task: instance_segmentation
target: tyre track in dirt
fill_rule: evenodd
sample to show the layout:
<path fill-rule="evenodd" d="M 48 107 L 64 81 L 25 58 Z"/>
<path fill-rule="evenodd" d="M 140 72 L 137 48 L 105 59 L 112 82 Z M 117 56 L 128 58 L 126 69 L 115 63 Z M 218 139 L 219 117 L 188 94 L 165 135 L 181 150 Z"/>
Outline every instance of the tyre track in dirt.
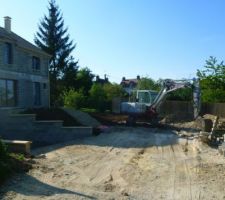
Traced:
<path fill-rule="evenodd" d="M 175 175 L 174 173 L 175 181 L 175 187 L 174 191 L 175 191 L 174 195 L 174 199 L 188 199 L 192 200 L 192 191 L 191 180 L 191 176 L 186 163 L 187 156 L 184 153 L 182 148 L 178 145 L 175 145 L 173 146 L 175 158 Z"/>
<path fill-rule="evenodd" d="M 192 184 L 192 175 L 188 165 L 187 160 L 193 159 L 184 153 L 182 146 L 178 144 L 169 145 L 163 146 L 163 144 L 157 143 L 157 145 L 147 149 L 145 152 L 151 155 L 156 155 L 154 159 L 149 162 L 150 166 L 152 162 L 158 163 L 154 167 L 154 172 L 158 180 L 152 179 L 152 194 L 157 194 L 162 193 L 158 196 L 154 195 L 154 199 L 162 198 L 165 199 L 172 199 L 170 200 L 179 199 L 193 199 Z M 190 156 L 193 157 L 192 153 Z"/>
<path fill-rule="evenodd" d="M 197 179 L 198 173 L 198 168 L 199 164 L 201 167 L 201 163 L 202 159 L 200 155 L 190 147 L 189 146 L 187 150 L 181 143 L 180 145 L 176 145 L 173 147 L 176 161 L 175 172 L 175 177 L 176 183 L 174 189 L 175 187 L 175 194 L 174 199 L 181 199 L 179 198 L 186 199 L 191 199 L 189 200 L 196 199 L 201 199 L 202 193 L 204 193 L 202 190 L 201 182 Z M 181 187 L 184 189 L 186 188 L 186 192 L 181 192 L 179 193 L 177 188 L 179 188 L 182 184 L 187 187 Z M 187 194 L 184 196 L 180 196 L 180 194 Z M 179 179 L 180 176 L 181 178 L 183 173 L 183 178 Z"/>
<path fill-rule="evenodd" d="M 39 167 L 32 170 L 27 174 L 21 175 L 20 180 L 4 186 L 5 193 L 2 199 L 0 187 L 0 199 L 31 200 L 41 199 L 45 200 L 84 199 L 98 199 L 103 200 L 116 199 L 126 200 L 130 199 L 135 200 L 156 200 L 160 199 L 171 200 L 185 199 L 190 200 L 204 199 L 208 200 L 215 199 L 223 199 L 225 192 L 224 187 L 225 183 L 225 179 L 220 178 L 219 172 L 225 178 L 225 162 L 215 154 L 215 152 L 209 149 L 203 153 L 196 153 L 190 149 L 185 140 L 180 141 L 178 137 L 170 132 L 158 133 L 149 129 L 137 128 L 127 131 L 117 131 L 86 139 L 72 143 L 68 146 L 56 149 L 46 153 L 46 158 L 38 161 Z"/>
<path fill-rule="evenodd" d="M 159 140 L 153 143 L 154 145 L 145 149 L 141 151 L 144 152 L 141 157 L 138 161 L 138 165 L 140 165 L 140 163 L 145 163 L 145 165 L 149 165 L 148 171 L 142 170 L 142 173 L 145 178 L 145 180 L 148 180 L 146 185 L 145 190 L 148 191 L 148 197 L 144 199 L 149 199 L 151 195 L 151 199 L 174 199 L 173 196 L 173 190 L 171 193 L 171 187 L 174 183 L 174 177 L 173 172 L 174 168 L 171 163 L 171 161 L 175 156 L 171 149 L 171 146 L 167 145 L 163 146 L 165 145 Z M 171 140 L 171 137 L 167 137 L 163 139 L 170 140 Z M 160 136 L 158 137 L 162 137 L 156 133 L 155 137 Z"/>

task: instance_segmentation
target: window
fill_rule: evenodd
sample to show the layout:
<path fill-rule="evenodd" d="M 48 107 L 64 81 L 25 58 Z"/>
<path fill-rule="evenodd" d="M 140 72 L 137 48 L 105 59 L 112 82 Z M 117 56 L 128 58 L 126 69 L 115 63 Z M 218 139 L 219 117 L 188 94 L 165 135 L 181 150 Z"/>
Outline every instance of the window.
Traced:
<path fill-rule="evenodd" d="M 35 82 L 33 83 L 34 93 L 34 105 L 38 106 L 41 105 L 41 86 L 39 82 Z"/>
<path fill-rule="evenodd" d="M 16 81 L 10 80 L 8 80 L 0 79 L 0 106 L 16 106 Z"/>
<path fill-rule="evenodd" d="M 150 93 L 151 97 L 151 103 L 153 103 L 153 102 L 156 98 L 158 96 L 158 92 L 151 91 Z"/>
<path fill-rule="evenodd" d="M 32 59 L 32 68 L 35 70 L 39 71 L 40 69 L 40 58 L 33 56 Z"/>
<path fill-rule="evenodd" d="M 47 88 L 47 84 L 45 83 L 43 83 L 43 89 L 46 89 Z"/>
<path fill-rule="evenodd" d="M 12 48 L 12 44 L 8 43 L 5 43 L 4 48 L 4 63 L 7 64 L 12 64 L 13 62 L 13 56 L 12 53 L 13 55 Z"/>
<path fill-rule="evenodd" d="M 150 103 L 150 96 L 149 92 L 138 92 L 138 97 L 139 103 Z"/>

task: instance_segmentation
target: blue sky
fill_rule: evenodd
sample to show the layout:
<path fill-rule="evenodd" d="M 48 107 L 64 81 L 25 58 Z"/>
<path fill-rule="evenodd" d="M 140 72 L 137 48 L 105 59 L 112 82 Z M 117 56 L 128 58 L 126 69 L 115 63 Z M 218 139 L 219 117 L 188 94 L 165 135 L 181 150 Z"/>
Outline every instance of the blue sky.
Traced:
<path fill-rule="evenodd" d="M 93 73 L 103 76 L 106 73 L 111 81 L 119 83 L 123 76 L 134 79 L 137 75 L 146 76 L 156 79 L 161 78 L 170 78 L 177 79 L 194 77 L 197 69 L 202 69 L 206 59 L 210 56 L 214 56 L 221 60 L 225 60 L 225 0 L 56 0 L 64 16 L 65 24 L 68 28 L 70 36 L 77 45 L 73 55 L 78 60 L 81 67 L 89 67 Z M 32 43 L 39 22 L 47 12 L 48 0 L 21 0 L 17 1 L 13 0 L 2 0 L 0 10 L 2 21 L 0 21 L 0 26 L 3 26 L 3 18 L 5 15 L 12 17 L 12 30 Z"/>

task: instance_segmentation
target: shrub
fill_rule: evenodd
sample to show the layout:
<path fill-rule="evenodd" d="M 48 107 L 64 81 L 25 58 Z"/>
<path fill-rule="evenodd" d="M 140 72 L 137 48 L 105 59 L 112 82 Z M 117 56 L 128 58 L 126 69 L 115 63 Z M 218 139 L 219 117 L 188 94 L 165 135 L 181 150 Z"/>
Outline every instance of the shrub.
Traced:
<path fill-rule="evenodd" d="M 8 154 L 6 145 L 0 140 L 0 161 L 4 161 L 8 158 Z"/>
<path fill-rule="evenodd" d="M 110 84 L 112 83 L 108 83 L 103 85 L 103 89 L 105 93 L 107 101 L 109 101 L 111 103 L 113 98 L 116 97 L 123 97 L 125 93 L 121 85 L 115 84 L 116 83 Z"/>
<path fill-rule="evenodd" d="M 224 60 L 219 63 L 215 57 L 209 56 L 211 57 L 207 60 L 203 70 L 199 70 L 197 71 L 197 75 L 200 79 L 201 92 L 202 102 L 208 102 L 213 103 L 218 102 L 225 102 L 225 69 Z"/>
<path fill-rule="evenodd" d="M 0 139 L 0 180 L 2 180 L 3 181 L 9 174 L 11 170 L 10 166 L 8 160 L 9 162 L 9 155 L 7 151 L 7 147 L 6 149 L 5 143 L 4 145 L 3 143 Z"/>
<path fill-rule="evenodd" d="M 64 91 L 63 98 L 64 106 L 67 107 L 71 107 L 77 109 L 79 109 L 84 106 L 85 97 L 82 92 L 83 91 L 78 91 L 80 92 L 73 90 L 75 89 L 70 89 L 69 91 L 65 92 Z"/>
<path fill-rule="evenodd" d="M 214 103 L 216 102 L 220 103 L 219 102 L 223 103 L 221 102 L 225 102 L 225 90 L 221 89 L 203 89 L 202 92 L 202 102 Z"/>
<path fill-rule="evenodd" d="M 92 106 L 94 108 L 101 112 L 104 112 L 106 109 L 106 95 L 102 85 L 100 84 L 95 84 L 97 83 L 93 84 L 89 92 L 90 94 L 90 103 Z"/>
<path fill-rule="evenodd" d="M 183 88 L 179 89 L 168 94 L 167 99 L 168 100 L 183 101 L 191 101 L 193 98 L 193 92 L 191 88 Z"/>
<path fill-rule="evenodd" d="M 26 162 L 25 158 L 23 154 L 12 153 L 8 153 L 7 148 L 0 139 L 0 184 L 2 183 L 15 172 L 22 172 L 26 171 L 27 172 L 32 166 L 30 163 Z"/>

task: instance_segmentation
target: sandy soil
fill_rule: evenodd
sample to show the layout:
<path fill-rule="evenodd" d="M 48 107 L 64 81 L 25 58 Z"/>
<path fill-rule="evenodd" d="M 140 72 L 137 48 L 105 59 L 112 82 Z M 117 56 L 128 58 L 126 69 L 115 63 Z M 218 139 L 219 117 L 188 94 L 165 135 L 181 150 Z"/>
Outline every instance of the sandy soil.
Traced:
<path fill-rule="evenodd" d="M 31 200 L 41 199 L 46 200 L 83 199 L 136 199 L 140 200 L 159 199 L 183 199 L 202 199 L 206 200 L 219 199 L 225 199 L 225 158 L 219 155 L 216 150 L 203 145 L 197 141 L 180 138 L 170 130 L 164 130 L 145 128 L 113 128 L 110 132 L 102 134 L 96 137 L 92 137 L 77 141 L 40 149 L 35 152 L 37 155 L 41 153 L 45 155 L 35 159 L 35 168 L 26 174 L 15 177 L 3 186 L 0 190 L 0 199 Z"/>

